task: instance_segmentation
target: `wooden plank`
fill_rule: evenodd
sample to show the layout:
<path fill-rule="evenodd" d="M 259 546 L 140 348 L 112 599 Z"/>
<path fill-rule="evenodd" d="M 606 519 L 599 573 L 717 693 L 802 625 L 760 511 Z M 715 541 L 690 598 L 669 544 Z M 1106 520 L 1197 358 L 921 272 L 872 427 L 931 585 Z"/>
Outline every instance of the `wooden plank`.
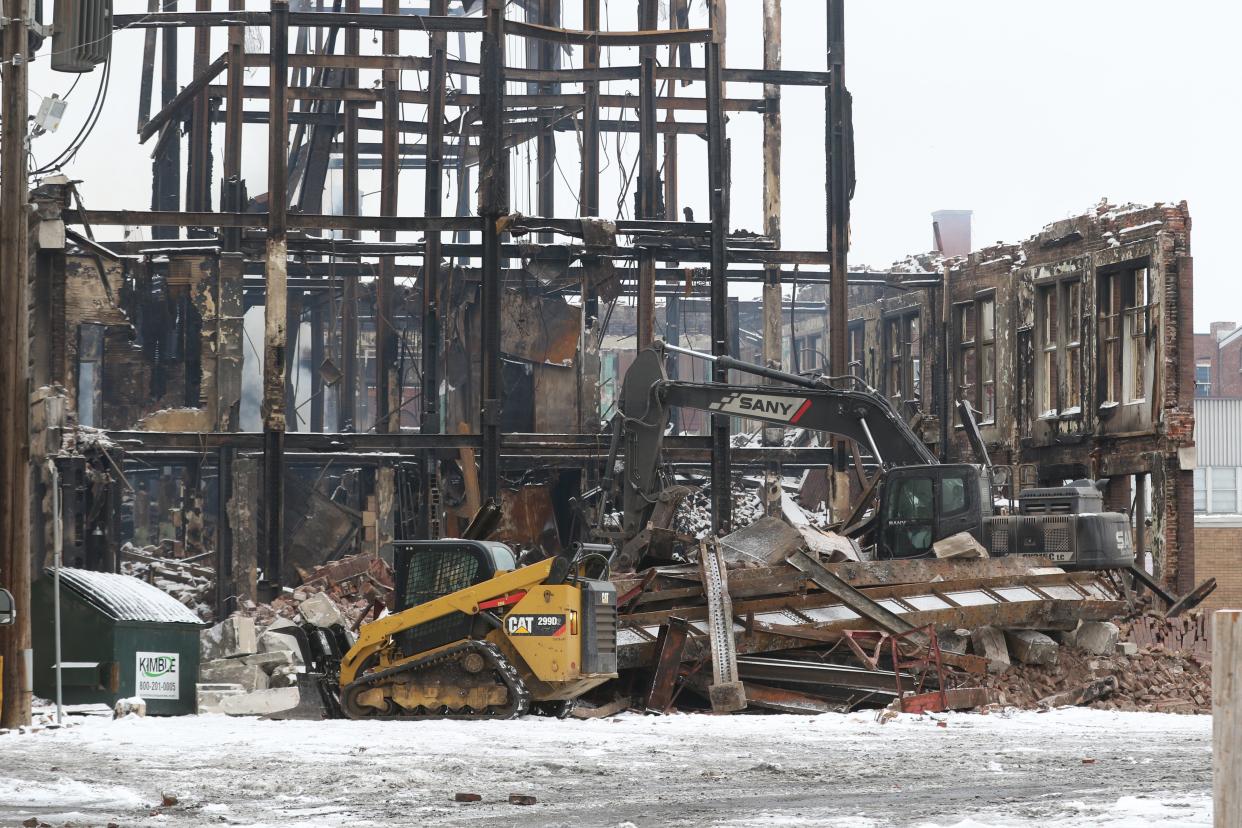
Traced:
<path fill-rule="evenodd" d="M 1213 752 L 1214 828 L 1232 828 L 1242 824 L 1242 679 L 1242 610 L 1220 610 L 1213 615 Z"/>

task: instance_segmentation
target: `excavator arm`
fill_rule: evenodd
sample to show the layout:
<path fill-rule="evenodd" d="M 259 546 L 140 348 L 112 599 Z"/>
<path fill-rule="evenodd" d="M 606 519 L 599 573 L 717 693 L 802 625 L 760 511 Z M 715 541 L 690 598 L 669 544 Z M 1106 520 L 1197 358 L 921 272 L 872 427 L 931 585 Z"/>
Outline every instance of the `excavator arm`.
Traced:
<path fill-rule="evenodd" d="M 635 537 L 644 527 L 663 484 L 659 472 L 662 443 L 672 407 L 692 408 L 719 414 L 744 417 L 778 425 L 822 431 L 869 449 L 881 467 L 936 464 L 937 460 L 881 394 L 868 390 L 847 390 L 829 387 L 820 381 L 788 375 L 730 360 L 726 366 L 798 383 L 800 387 L 729 385 L 669 381 L 665 373 L 663 347 L 657 346 L 641 352 L 626 374 L 621 397 L 624 474 L 622 485 L 623 534 L 627 539 Z"/>

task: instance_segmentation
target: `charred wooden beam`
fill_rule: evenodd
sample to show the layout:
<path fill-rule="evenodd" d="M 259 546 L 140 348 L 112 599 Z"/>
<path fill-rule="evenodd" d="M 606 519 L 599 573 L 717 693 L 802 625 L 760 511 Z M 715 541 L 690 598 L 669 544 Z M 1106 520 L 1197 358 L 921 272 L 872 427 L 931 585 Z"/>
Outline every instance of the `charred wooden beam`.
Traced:
<path fill-rule="evenodd" d="M 398 336 L 394 319 L 396 313 L 394 268 L 396 260 L 390 256 L 380 258 L 376 291 L 376 375 L 377 401 L 375 429 L 383 433 L 399 431 L 401 417 Z M 399 136 L 397 122 L 400 112 L 398 83 L 399 71 L 387 68 L 383 73 L 381 90 L 384 127 L 382 135 L 381 191 L 380 195 L 381 215 L 394 218 L 398 213 L 399 156 Z M 399 31 L 384 30 L 382 47 L 385 54 L 394 55 L 399 52 Z M 397 15 L 400 0 L 383 0 L 384 14 Z M 380 235 L 380 242 L 395 242 L 395 230 L 385 228 Z"/>
<path fill-rule="evenodd" d="M 727 162 L 722 105 L 721 55 L 723 48 L 723 32 L 715 31 L 712 40 L 706 45 L 708 156 L 708 179 L 710 215 L 712 227 L 710 254 L 711 337 L 712 353 L 717 356 L 730 355 L 727 308 L 728 256 L 726 246 L 729 224 L 727 194 Z M 717 535 L 728 533 L 731 523 L 730 420 L 725 415 L 713 414 L 711 420 L 712 454 L 712 530 Z M 709 0 L 709 16 L 714 27 L 720 24 L 721 0 Z M 720 383 L 728 382 L 727 372 L 717 360 L 712 366 L 712 381 Z"/>
<path fill-rule="evenodd" d="M 482 496 L 490 501 L 499 495 L 499 472 L 501 396 L 501 316 L 500 309 L 501 229 L 498 222 L 508 213 L 508 154 L 503 135 L 505 97 L 504 48 L 507 25 L 504 0 L 485 0 L 484 15 L 485 27 L 480 59 L 482 70 L 480 81 L 482 134 L 480 143 L 479 194 L 478 212 L 483 220 L 482 243 L 481 325 L 482 329 L 481 380 L 481 413 L 482 451 L 480 475 Z"/>
<path fill-rule="evenodd" d="M 287 205 L 286 194 L 288 121 L 284 116 L 287 108 L 288 0 L 272 0 L 269 36 L 273 58 L 270 74 L 270 109 L 273 115 L 268 128 L 268 203 L 266 253 L 266 293 L 262 414 L 263 422 L 263 546 L 257 559 L 263 562 L 265 581 L 263 585 L 267 600 L 278 594 L 283 563 L 284 531 L 284 498 L 285 378 L 287 366 L 288 336 L 286 315 L 287 299 Z"/>

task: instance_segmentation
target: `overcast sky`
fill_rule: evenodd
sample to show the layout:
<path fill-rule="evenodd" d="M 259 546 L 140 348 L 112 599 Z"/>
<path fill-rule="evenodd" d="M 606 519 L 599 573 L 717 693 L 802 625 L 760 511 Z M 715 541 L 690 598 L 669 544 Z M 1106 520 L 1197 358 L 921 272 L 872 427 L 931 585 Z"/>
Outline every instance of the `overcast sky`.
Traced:
<path fill-rule="evenodd" d="M 1242 4 L 1203 1 L 1172 4 L 1162 0 L 1043 0 L 1039 3 L 988 0 L 854 0 L 847 5 L 847 83 L 854 97 L 858 186 L 853 208 L 851 264 L 880 266 L 930 247 L 930 211 L 943 208 L 973 209 L 975 247 L 1000 240 L 1020 241 L 1052 221 L 1086 211 L 1104 197 L 1114 202 L 1188 201 L 1193 219 L 1196 330 L 1219 318 L 1242 322 L 1242 291 L 1234 286 L 1235 205 L 1242 183 L 1237 137 L 1242 123 L 1235 39 L 1242 26 Z M 126 31 L 116 36 L 113 79 L 104 116 L 86 148 L 67 172 L 82 180 L 88 206 L 145 208 L 149 203 L 149 145 L 138 146 L 135 131 L 142 33 Z M 791 249 L 823 247 L 823 91 L 789 89 L 784 100 L 784 246 Z M 733 225 L 759 230 L 759 155 L 758 115 L 736 114 L 730 120 L 734 162 Z M 784 68 L 821 70 L 825 64 L 823 8 L 819 0 L 785 0 Z M 761 66 L 761 0 L 735 0 L 730 4 L 728 60 L 730 66 Z M 94 95 L 98 72 L 82 77 L 59 133 L 34 140 L 33 151 L 40 162 L 52 158 L 77 131 Z M 702 168 L 691 139 L 683 139 L 687 158 L 681 177 L 684 200 L 706 219 L 706 200 L 692 191 Z M 50 72 L 44 59 L 33 66 L 31 87 L 42 95 L 67 91 L 73 77 Z M 261 127 L 246 155 L 251 194 L 265 190 Z M 419 212 L 421 184 L 415 177 L 402 193 L 402 211 Z M 611 0 L 612 28 L 628 28 L 631 2 Z M 577 2 L 565 0 L 566 25 L 578 25 Z M 729 94 L 745 97 L 761 94 L 759 88 L 733 84 Z M 117 12 L 145 10 L 145 3 L 117 0 Z M 406 38 L 402 49 L 419 55 L 426 48 Z M 573 134 L 560 135 L 561 150 L 572 150 Z M 576 160 L 562 172 L 576 183 Z M 182 55 L 188 62 L 190 47 L 186 31 Z M 212 51 L 224 48 L 219 34 Z"/>

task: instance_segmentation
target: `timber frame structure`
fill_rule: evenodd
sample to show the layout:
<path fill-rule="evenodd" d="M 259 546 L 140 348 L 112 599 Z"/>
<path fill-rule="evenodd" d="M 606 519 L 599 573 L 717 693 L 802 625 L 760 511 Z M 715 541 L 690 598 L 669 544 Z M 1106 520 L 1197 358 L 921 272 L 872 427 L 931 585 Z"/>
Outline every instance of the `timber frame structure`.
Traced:
<path fill-rule="evenodd" d="M 600 0 L 582 0 L 578 30 L 562 27 L 562 0 L 386 0 L 365 10 L 358 0 L 275 0 L 259 11 L 240 0 L 197 0 L 191 12 L 167 1 L 113 17 L 114 46 L 144 36 L 145 69 L 139 88 L 139 140 L 154 144 L 150 210 L 88 210 L 64 177 L 47 178 L 33 196 L 41 221 L 64 236 L 34 254 L 36 304 L 68 341 L 36 345 L 34 388 L 66 388 L 59 403 L 119 445 L 126 469 L 184 468 L 178 525 L 210 512 L 218 577 L 217 612 L 226 612 L 238 597 L 262 598 L 297 576 L 288 554 L 288 470 L 336 462 L 369 468 L 368 495 L 349 505 L 377 516 L 369 534 L 379 547 L 402 533 L 435 536 L 446 516 L 438 488 L 448 462 L 459 462 L 467 507 L 496 497 L 531 464 L 576 468 L 581 492 L 596 481 L 610 440 L 598 421 L 598 348 L 613 302 L 636 303 L 639 348 L 656 337 L 656 296 L 699 296 L 710 312 L 712 352 L 730 354 L 729 284 L 747 281 L 763 284 L 765 356 L 780 363 L 782 281 L 794 267 L 801 282 L 827 282 L 842 321 L 848 283 L 880 284 L 885 273 L 847 273 L 848 206 L 853 187 L 851 110 L 844 82 L 843 0 L 828 0 L 825 71 L 783 71 L 780 54 L 781 0 L 765 0 L 762 68 L 725 67 L 725 2 L 706 2 L 706 26 L 694 27 L 690 0 L 673 0 L 662 26 L 658 0 L 635 0 L 637 31 L 602 29 Z M 819 251 L 780 248 L 781 87 L 820 87 L 825 92 L 825 247 Z M 716 416 L 705 435 L 670 439 L 671 460 L 711 466 L 713 526 L 722 532 L 730 525 L 730 478 L 734 467 L 826 466 L 844 457 L 834 448 L 730 447 L 728 418 Z M 763 119 L 763 233 L 731 231 L 726 113 Z M 261 431 L 240 428 L 246 308 L 264 308 Z M 606 140 L 636 134 L 639 141 L 614 220 L 601 219 L 601 165 L 631 162 L 608 154 Z M 706 141 L 705 221 L 695 221 L 679 190 L 679 142 Z M 529 149 L 538 170 L 527 216 L 511 208 L 511 155 Z M 512 391 L 514 372 L 561 393 L 543 408 Z M 266 126 L 266 188 L 242 173 Z M 193 31 L 193 77 L 178 76 L 178 32 Z M 360 179 L 379 169 L 379 209 L 364 214 Z M 565 177 L 565 133 L 577 139 L 577 187 Z M 577 201 L 569 216 L 557 215 L 558 178 Z M 400 202 L 409 178 L 422 185 L 421 210 Z M 118 227 L 149 227 L 149 240 L 116 239 Z M 295 388 L 308 361 L 311 394 L 300 407 Z M 833 373 L 846 374 L 844 344 L 832 340 Z M 424 488 L 405 502 L 402 470 Z M 339 168 L 339 209 L 324 209 Z M 151 114 L 158 54 L 162 106 Z M 609 59 L 619 49 L 638 58 L 631 66 Z M 426 107 L 425 119 L 407 120 L 407 105 Z M 370 32 L 379 53 L 365 54 L 361 37 Z M 266 70 L 267 85 L 247 84 L 249 74 Z M 761 93 L 730 98 L 729 85 Z M 107 553 L 87 565 L 119 566 Z M 443 215 L 449 192 L 456 195 L 454 215 Z M 35 473 L 36 499 L 50 486 Z M 417 519 L 394 507 L 417 503 Z M 97 366 L 84 386 L 82 364 Z"/>

